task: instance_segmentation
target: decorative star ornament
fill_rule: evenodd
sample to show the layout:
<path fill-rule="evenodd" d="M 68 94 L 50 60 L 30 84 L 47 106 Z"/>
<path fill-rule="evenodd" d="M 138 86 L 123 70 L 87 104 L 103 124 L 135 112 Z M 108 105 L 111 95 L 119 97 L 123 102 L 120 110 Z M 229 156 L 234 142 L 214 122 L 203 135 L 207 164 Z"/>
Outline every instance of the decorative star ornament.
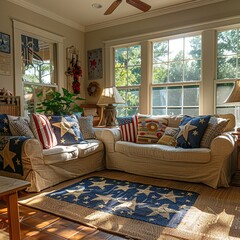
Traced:
<path fill-rule="evenodd" d="M 147 215 L 149 216 L 153 216 L 160 215 L 165 218 L 169 220 L 170 218 L 170 213 L 175 213 L 179 212 L 173 209 L 169 208 L 169 204 L 164 204 L 159 207 L 150 207 L 148 208 L 152 210 L 153 211 L 149 214 Z"/>
<path fill-rule="evenodd" d="M 101 188 L 103 190 L 104 187 L 105 189 L 105 186 L 111 185 L 113 184 L 108 184 L 107 185 L 106 180 L 99 182 L 94 182 L 90 185 L 88 186 L 91 187 L 96 187 L 94 186 Z"/>
<path fill-rule="evenodd" d="M 16 155 L 16 153 L 10 151 L 9 147 L 10 143 L 9 141 L 8 141 L 3 150 L 0 151 L 0 155 L 2 156 L 4 165 L 3 167 L 4 169 L 8 166 L 10 166 L 14 172 L 16 172 L 15 167 L 13 161 L 13 159 Z"/>
<path fill-rule="evenodd" d="M 65 197 L 70 196 L 74 196 L 75 197 L 74 201 L 77 201 L 80 195 L 84 193 L 85 189 L 84 186 L 83 188 L 76 190 L 69 190 L 67 189 L 65 194 L 62 195 Z"/>
<path fill-rule="evenodd" d="M 61 138 L 64 134 L 69 133 L 75 136 L 75 134 L 72 128 L 73 125 L 74 127 L 75 123 L 76 122 L 69 122 L 65 119 L 67 118 L 62 117 L 62 121 L 60 122 L 53 123 L 52 125 L 58 128 L 60 128 L 60 132 Z"/>
<path fill-rule="evenodd" d="M 110 201 L 112 200 L 112 197 L 108 195 L 102 195 L 96 194 L 97 197 L 93 198 L 92 201 L 103 201 L 105 205 Z"/>
<path fill-rule="evenodd" d="M 137 191 L 138 196 L 140 194 L 145 194 L 147 196 L 154 191 L 150 190 L 150 189 L 149 185 L 146 189 L 139 189 L 138 187 L 138 193 Z"/>
<path fill-rule="evenodd" d="M 177 136 L 177 138 L 181 136 L 183 136 L 186 142 L 188 139 L 188 135 L 189 131 L 193 130 L 197 128 L 197 126 L 191 125 L 191 119 L 187 124 L 180 126 L 179 125 L 180 131 Z"/>

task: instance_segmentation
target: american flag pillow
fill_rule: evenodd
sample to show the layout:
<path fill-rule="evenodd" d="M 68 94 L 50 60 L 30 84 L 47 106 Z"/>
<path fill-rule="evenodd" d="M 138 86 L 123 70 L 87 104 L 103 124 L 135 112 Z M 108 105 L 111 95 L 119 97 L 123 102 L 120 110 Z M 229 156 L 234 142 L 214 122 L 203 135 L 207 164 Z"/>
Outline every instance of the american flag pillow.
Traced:
<path fill-rule="evenodd" d="M 117 119 L 121 133 L 123 142 L 124 141 L 133 142 L 135 142 L 137 141 L 137 135 L 138 119 L 137 115 L 133 115 L 135 116 L 123 117 L 117 117 Z"/>
<path fill-rule="evenodd" d="M 52 127 L 48 119 L 45 115 L 41 114 L 35 114 L 33 113 L 30 118 L 30 125 L 34 135 L 41 143 L 44 149 L 47 149 L 52 148 L 52 147 L 57 145 L 57 140 L 54 132 L 53 131 Z"/>

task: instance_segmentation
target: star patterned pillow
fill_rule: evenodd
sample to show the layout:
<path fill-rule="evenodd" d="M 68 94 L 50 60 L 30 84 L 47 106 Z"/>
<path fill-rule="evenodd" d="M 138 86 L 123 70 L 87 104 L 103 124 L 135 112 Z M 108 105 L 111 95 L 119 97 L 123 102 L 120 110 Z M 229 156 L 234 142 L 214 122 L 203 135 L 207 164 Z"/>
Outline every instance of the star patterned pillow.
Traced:
<path fill-rule="evenodd" d="M 80 130 L 78 123 L 78 121 L 75 115 L 71 115 L 69 116 L 50 116 L 48 117 L 52 127 L 57 139 L 58 145 L 68 145 L 75 144 L 79 143 L 84 140 L 83 136 Z"/>
<path fill-rule="evenodd" d="M 202 137 L 208 125 L 209 119 L 210 121 L 210 116 L 202 116 L 196 117 L 184 116 L 179 126 L 179 128 L 177 138 L 177 146 L 184 148 L 199 148 Z"/>

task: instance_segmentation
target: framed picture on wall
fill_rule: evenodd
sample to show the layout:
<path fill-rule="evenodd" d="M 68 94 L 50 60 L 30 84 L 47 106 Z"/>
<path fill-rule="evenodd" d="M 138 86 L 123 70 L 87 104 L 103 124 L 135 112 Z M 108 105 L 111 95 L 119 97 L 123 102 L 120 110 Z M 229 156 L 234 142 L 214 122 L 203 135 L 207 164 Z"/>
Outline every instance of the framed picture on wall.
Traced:
<path fill-rule="evenodd" d="M 0 52 L 6 53 L 10 53 L 10 35 L 3 33 L 0 32 Z"/>
<path fill-rule="evenodd" d="M 88 79 L 91 80 L 101 79 L 103 76 L 103 72 L 102 55 L 102 48 L 98 48 L 100 49 L 89 50 L 87 53 L 88 61 Z"/>

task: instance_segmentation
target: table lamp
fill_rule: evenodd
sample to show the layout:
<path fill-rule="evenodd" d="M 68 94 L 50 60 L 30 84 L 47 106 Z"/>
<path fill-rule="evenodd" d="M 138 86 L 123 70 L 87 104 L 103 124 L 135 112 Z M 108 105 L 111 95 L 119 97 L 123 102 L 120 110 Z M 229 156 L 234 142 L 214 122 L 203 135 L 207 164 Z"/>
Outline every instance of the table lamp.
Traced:
<path fill-rule="evenodd" d="M 106 127 L 107 126 L 116 126 L 116 113 L 117 115 L 116 106 L 112 105 L 114 104 L 121 104 L 125 103 L 121 96 L 120 95 L 116 87 L 112 87 L 108 88 L 104 88 L 100 97 L 97 103 L 97 105 L 105 105 L 105 107 L 103 115 Z M 101 121 L 100 122 L 101 124 Z"/>
<path fill-rule="evenodd" d="M 231 92 L 227 98 L 224 102 L 225 103 L 240 103 L 240 79 L 237 79 L 234 84 L 234 86 Z M 235 116 L 238 124 L 239 124 L 240 116 L 240 106 L 236 104 L 235 105 Z M 240 131 L 240 127 L 239 128 L 238 126 L 237 131 Z"/>

